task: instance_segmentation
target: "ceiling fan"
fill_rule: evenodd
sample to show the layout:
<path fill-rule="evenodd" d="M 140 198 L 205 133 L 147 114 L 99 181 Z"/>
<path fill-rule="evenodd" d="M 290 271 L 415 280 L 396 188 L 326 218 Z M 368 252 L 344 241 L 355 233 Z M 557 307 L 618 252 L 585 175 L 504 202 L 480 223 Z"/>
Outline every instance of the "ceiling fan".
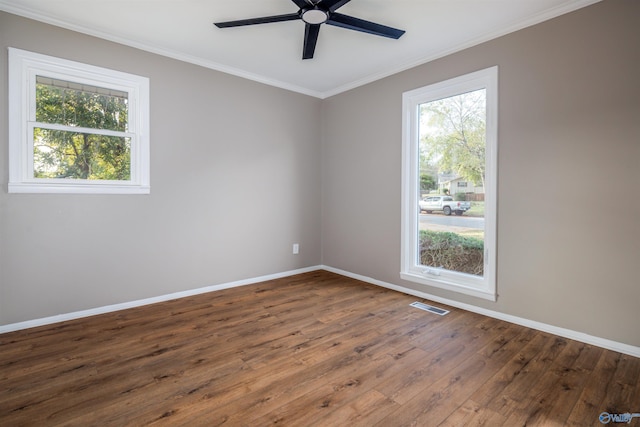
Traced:
<path fill-rule="evenodd" d="M 321 24 L 326 24 L 385 37 L 397 39 L 404 35 L 405 31 L 335 12 L 351 0 L 292 0 L 299 8 L 298 12 L 286 14 L 214 23 L 218 28 L 225 28 L 268 23 L 296 20 L 300 19 L 305 22 L 305 30 L 302 59 L 309 59 L 313 58 Z"/>

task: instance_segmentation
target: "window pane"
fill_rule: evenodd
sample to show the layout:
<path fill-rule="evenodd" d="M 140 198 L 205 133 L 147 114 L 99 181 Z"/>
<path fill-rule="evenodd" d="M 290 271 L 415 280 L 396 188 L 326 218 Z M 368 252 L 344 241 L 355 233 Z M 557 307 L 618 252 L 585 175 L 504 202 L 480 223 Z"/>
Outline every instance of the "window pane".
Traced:
<path fill-rule="evenodd" d="M 118 131 L 127 131 L 128 109 L 128 94 L 124 92 L 66 81 L 37 76 L 36 81 L 36 122 L 48 123 L 97 129 L 104 129 Z"/>
<path fill-rule="evenodd" d="M 420 114 L 419 123 L 419 174 L 422 182 L 436 183 L 428 189 L 421 187 L 421 198 L 430 193 L 436 193 L 442 196 L 433 197 L 426 203 L 421 203 L 418 221 L 418 265 L 481 276 L 484 272 L 484 212 L 486 125 L 486 90 L 482 89 L 418 105 Z"/>
<path fill-rule="evenodd" d="M 56 178 L 102 180 L 130 180 L 130 155 L 131 143 L 130 138 L 64 131 L 39 128 L 34 128 L 34 178 Z"/>

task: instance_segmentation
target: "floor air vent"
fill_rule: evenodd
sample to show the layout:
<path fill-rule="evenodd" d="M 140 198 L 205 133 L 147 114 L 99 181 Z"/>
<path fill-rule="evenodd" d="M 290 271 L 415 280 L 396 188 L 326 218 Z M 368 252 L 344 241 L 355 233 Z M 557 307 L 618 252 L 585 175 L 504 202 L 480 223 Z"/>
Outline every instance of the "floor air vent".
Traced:
<path fill-rule="evenodd" d="M 411 303 L 410 306 L 426 311 L 428 311 L 442 316 L 447 314 L 449 311 L 422 303 L 423 302 L 416 302 L 418 301 Z"/>

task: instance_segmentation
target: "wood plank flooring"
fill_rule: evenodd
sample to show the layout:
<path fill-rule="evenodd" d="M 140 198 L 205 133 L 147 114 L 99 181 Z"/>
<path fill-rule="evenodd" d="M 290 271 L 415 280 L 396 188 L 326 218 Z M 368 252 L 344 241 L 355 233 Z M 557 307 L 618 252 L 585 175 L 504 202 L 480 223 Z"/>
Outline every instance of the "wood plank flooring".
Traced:
<path fill-rule="evenodd" d="M 416 298 L 323 271 L 318 271 L 266 282 L 43 327 L 0 335 L 0 426 L 264 426 L 273 425 L 296 426 L 597 426 L 599 413 L 640 412 L 640 359 L 438 304 L 452 311 L 443 317 L 408 306 Z"/>

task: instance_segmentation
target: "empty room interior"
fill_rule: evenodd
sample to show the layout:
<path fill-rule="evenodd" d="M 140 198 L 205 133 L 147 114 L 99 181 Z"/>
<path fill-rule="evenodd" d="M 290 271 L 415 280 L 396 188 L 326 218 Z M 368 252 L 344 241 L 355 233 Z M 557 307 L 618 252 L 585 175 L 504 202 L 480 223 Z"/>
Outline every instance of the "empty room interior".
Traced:
<path fill-rule="evenodd" d="M 462 1 L 300 0 L 181 2 L 0 0 L 0 395 L 0 426 L 178 425 L 537 426 L 640 425 L 640 273 L 640 100 L 640 1 L 628 0 Z M 447 104 L 481 91 L 482 121 L 463 132 L 463 148 L 481 141 L 482 161 L 476 169 L 445 133 L 446 122 L 456 127 Z M 465 271 L 471 260 L 449 266 L 429 260 L 446 234 L 455 250 L 471 247 L 480 255 L 479 273 Z M 122 109 L 91 127 L 72 100 L 79 93 Z M 275 15 L 265 23 L 234 20 Z"/>

